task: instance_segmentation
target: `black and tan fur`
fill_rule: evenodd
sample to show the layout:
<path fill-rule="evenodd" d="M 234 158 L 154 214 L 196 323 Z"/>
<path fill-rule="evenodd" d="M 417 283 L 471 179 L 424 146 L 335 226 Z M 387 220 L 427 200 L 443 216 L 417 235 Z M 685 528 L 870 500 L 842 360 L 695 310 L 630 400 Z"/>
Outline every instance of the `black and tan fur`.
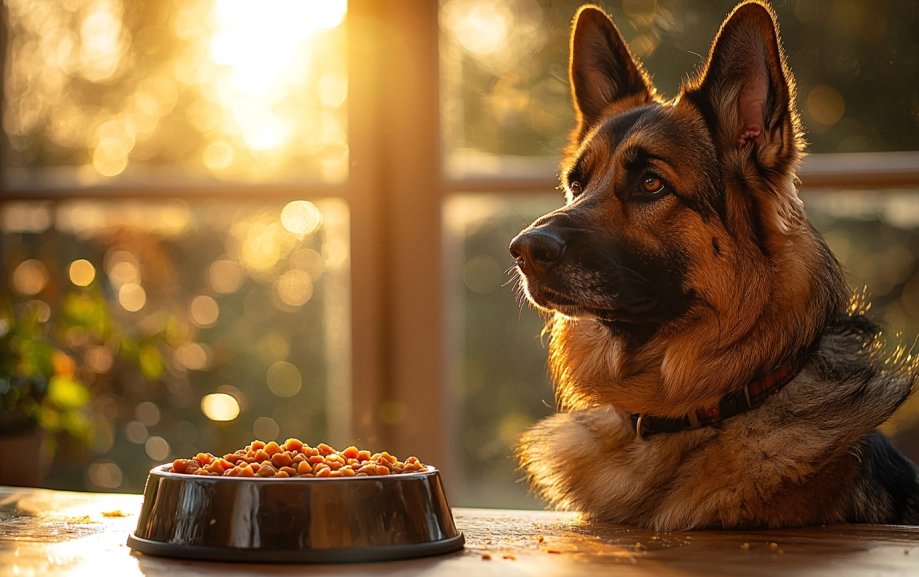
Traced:
<path fill-rule="evenodd" d="M 710 527 L 776 527 L 838 522 L 919 523 L 919 484 L 915 467 L 875 430 L 905 401 L 914 386 L 917 364 L 900 349 L 885 353 L 878 329 L 861 315 L 861 302 L 849 299 L 840 266 L 805 216 L 795 173 L 803 154 L 803 134 L 795 103 L 795 86 L 782 49 L 773 12 L 766 4 L 750 2 L 739 5 L 723 24 L 704 67 L 670 100 L 662 99 L 608 17 L 593 5 L 579 9 L 571 39 L 570 80 L 579 121 L 561 169 L 567 204 L 533 223 L 511 244 L 527 299 L 548 313 L 549 359 L 560 412 L 538 423 L 521 438 L 520 460 L 536 491 L 556 505 L 599 519 L 670 530 Z M 803 354 L 810 355 L 802 373 L 761 407 L 711 427 L 639 439 L 622 415 L 627 412 L 673 418 L 712 404 L 750 381 Z"/>

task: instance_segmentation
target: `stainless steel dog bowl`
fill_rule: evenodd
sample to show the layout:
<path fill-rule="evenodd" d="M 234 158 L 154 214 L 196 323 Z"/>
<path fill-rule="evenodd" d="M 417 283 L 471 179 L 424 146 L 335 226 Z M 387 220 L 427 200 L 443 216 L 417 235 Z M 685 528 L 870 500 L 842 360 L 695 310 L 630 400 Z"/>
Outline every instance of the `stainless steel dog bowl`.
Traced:
<path fill-rule="evenodd" d="M 204 560 L 303 563 L 358 562 L 390 560 L 441 554 L 463 549 L 464 537 L 456 528 L 444 494 L 439 471 L 429 467 L 428 472 L 375 477 L 323 478 L 266 478 L 214 477 L 169 473 L 170 464 L 151 469 L 144 492 L 144 500 L 136 531 L 128 539 L 128 547 L 145 554 Z"/>

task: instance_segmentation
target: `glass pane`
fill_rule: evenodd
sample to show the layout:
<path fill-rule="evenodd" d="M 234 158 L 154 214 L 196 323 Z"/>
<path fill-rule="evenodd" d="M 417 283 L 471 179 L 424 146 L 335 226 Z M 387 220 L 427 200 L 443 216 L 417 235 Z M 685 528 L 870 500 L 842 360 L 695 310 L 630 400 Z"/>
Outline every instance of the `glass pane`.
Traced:
<path fill-rule="evenodd" d="M 448 370 L 453 407 L 451 439 L 458 474 L 451 484 L 454 505 L 471 506 L 541 508 L 545 505 L 529 494 L 512 452 L 518 434 L 538 419 L 554 412 L 554 396 L 546 372 L 546 350 L 540 339 L 543 321 L 528 305 L 517 302 L 505 272 L 513 263 L 506 246 L 527 223 L 562 204 L 560 195 L 511 196 L 495 194 L 469 195 L 451 197 L 444 206 L 448 336 Z M 919 334 L 919 190 L 893 191 L 805 191 L 803 195 L 811 221 L 821 231 L 848 272 L 850 285 L 859 293 L 867 284 L 873 318 L 891 335 L 902 333 L 898 340 L 909 349 Z M 912 460 L 919 462 L 919 397 L 915 396 L 882 428 Z"/>
<path fill-rule="evenodd" d="M 46 447 L 52 460 L 43 485 L 68 489 L 140 491 L 152 465 L 204 451 L 215 453 L 233 451 L 256 438 L 348 441 L 350 437 L 350 393 L 349 210 L 341 199 L 273 203 L 89 201 L 5 203 L 0 209 L 0 274 L 4 287 L 0 297 L 0 435 L 31 431 L 36 420 L 50 433 Z M 23 382 L 10 376 L 34 378 L 37 389 L 21 394 Z"/>
<path fill-rule="evenodd" d="M 7 186 L 70 185 L 141 181 L 155 173 L 158 182 L 219 179 L 241 181 L 312 180 L 341 183 L 348 175 L 346 48 L 343 21 L 347 8 L 347 0 L 249 2 L 245 0 L 214 0 L 131 2 L 124 0 L 6 0 L 8 35 L 5 59 L 3 126 L 8 140 L 3 161 Z"/>
<path fill-rule="evenodd" d="M 569 25 L 581 0 L 441 0 L 441 47 L 443 135 L 446 173 L 452 177 L 480 174 L 532 174 L 534 167 L 550 175 L 574 124 L 567 75 Z M 919 97 L 910 87 L 919 85 L 919 62 L 913 57 L 919 36 L 919 5 L 909 0 L 890 0 L 886 2 L 819 0 L 799 0 L 775 3 L 788 60 L 797 80 L 799 103 L 812 153 L 867 151 L 914 150 L 919 146 Z M 687 2 L 683 0 L 624 0 L 606 5 L 634 53 L 644 62 L 660 91 L 669 98 L 676 94 L 680 81 L 702 62 L 723 19 L 737 1 Z M 549 157 L 553 162 L 532 160 Z"/>
<path fill-rule="evenodd" d="M 506 285 L 509 278 L 504 272 L 514 264 L 507 249 L 510 240 L 530 221 L 559 206 L 559 195 L 506 196 L 488 195 L 462 195 L 450 198 L 444 205 L 448 334 L 447 384 L 454 413 L 452 417 L 451 452 L 455 457 L 454 470 L 458 472 L 451 480 L 451 503 L 457 506 L 529 508 L 543 508 L 543 504 L 528 493 L 513 456 L 513 447 L 519 434 L 538 419 L 554 411 L 553 391 L 546 371 L 546 352 L 540 341 L 543 319 L 526 304 L 515 302 L 513 287 Z"/>

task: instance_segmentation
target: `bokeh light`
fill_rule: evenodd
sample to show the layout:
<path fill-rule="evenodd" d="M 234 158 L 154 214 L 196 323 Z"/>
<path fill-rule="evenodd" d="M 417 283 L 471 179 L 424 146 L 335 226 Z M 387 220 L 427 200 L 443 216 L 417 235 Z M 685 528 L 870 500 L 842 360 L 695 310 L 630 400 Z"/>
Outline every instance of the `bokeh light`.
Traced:
<path fill-rule="evenodd" d="M 216 260 L 209 268 L 208 276 L 211 287 L 219 293 L 228 294 L 236 292 L 242 283 L 244 269 L 233 260 Z"/>
<path fill-rule="evenodd" d="M 267 372 L 267 384 L 272 393 L 279 397 L 286 398 L 292 397 L 298 393 L 302 386 L 302 377 L 297 367 L 290 363 L 285 361 L 278 361 L 270 366 Z"/>
<path fill-rule="evenodd" d="M 278 333 L 273 332 L 267 334 L 259 340 L 256 346 L 256 351 L 260 360 L 269 365 L 279 361 L 286 360 L 290 353 L 290 344 L 287 338 Z"/>
<path fill-rule="evenodd" d="M 309 201 L 297 200 L 289 203 L 283 208 L 280 216 L 281 222 L 285 229 L 290 232 L 295 234 L 306 235 L 313 233 L 318 229 L 322 221 L 322 215 L 316 206 Z"/>
<path fill-rule="evenodd" d="M 137 10 L 125 0 L 87 0 L 60 2 L 45 0 L 11 0 L 7 3 L 9 42 L 3 123 L 9 138 L 14 179 L 27 179 L 32 168 L 55 167 L 58 176 L 80 185 L 144 175 L 147 168 L 171 165 L 183 172 L 225 179 L 259 180 L 289 175 L 306 176 L 329 182 L 342 182 L 348 174 L 346 54 L 343 21 L 347 12 L 347 0 L 315 2 L 280 0 L 256 5 L 243 0 L 193 0 L 159 6 L 154 10 Z"/>
<path fill-rule="evenodd" d="M 200 343 L 184 343 L 175 350 L 175 359 L 181 366 L 191 370 L 203 370 L 209 367 L 209 356 L 208 349 Z"/>
<path fill-rule="evenodd" d="M 147 439 L 149 435 L 147 427 L 142 423 L 138 421 L 129 421 L 125 427 L 125 437 L 131 442 L 137 444 L 143 444 Z"/>
<path fill-rule="evenodd" d="M 22 262 L 14 269 L 11 280 L 12 288 L 18 293 L 25 296 L 30 296 L 35 295 L 42 291 L 48 283 L 49 279 L 47 268 L 42 262 L 35 259 L 30 259 Z"/>
<path fill-rule="evenodd" d="M 115 489 L 121 486 L 123 479 L 123 474 L 121 469 L 117 464 L 110 462 L 105 462 L 101 463 L 94 463 L 88 466 L 87 473 L 90 481 L 99 488 L 108 489 Z"/>
<path fill-rule="evenodd" d="M 194 323 L 200 327 L 210 327 L 216 322 L 219 316 L 219 306 L 215 299 L 206 295 L 198 295 L 192 301 L 190 308 L 191 317 Z"/>
<path fill-rule="evenodd" d="M 277 291 L 280 298 L 285 304 L 295 307 L 301 306 L 311 299 L 313 292 L 312 282 L 310 276 L 307 272 L 300 270 L 291 270 L 282 274 L 278 281 Z"/>
<path fill-rule="evenodd" d="M 152 427 L 159 423 L 160 419 L 160 411 L 156 404 L 148 401 L 137 404 L 135 411 L 135 415 L 138 421 L 148 427 Z"/>
<path fill-rule="evenodd" d="M 203 413 L 210 419 L 214 421 L 231 421 L 237 418 L 241 409 L 238 402 L 233 396 L 223 393 L 213 393 L 205 396 L 201 402 L 201 408 Z"/>
<path fill-rule="evenodd" d="M 91 284 L 95 277 L 96 273 L 95 267 L 87 260 L 83 259 L 79 259 L 72 262 L 69 268 L 69 277 L 72 283 L 77 286 L 85 287 Z"/>
<path fill-rule="evenodd" d="M 124 309 L 130 312 L 136 312 L 142 309 L 146 303 L 146 293 L 143 287 L 136 283 L 130 282 L 121 286 L 118 292 L 118 302 Z"/>
<path fill-rule="evenodd" d="M 492 292 L 500 286 L 505 278 L 501 267 L 494 258 L 489 255 L 482 254 L 474 257 L 467 262 L 463 269 L 463 280 L 467 287 L 474 292 L 480 294 L 488 294 Z"/>
<path fill-rule="evenodd" d="M 151 436 L 146 440 L 144 445 L 145 451 L 150 458 L 155 461 L 163 461 L 167 459 L 170 453 L 170 445 L 163 437 L 157 436 Z"/>
<path fill-rule="evenodd" d="M 268 442 L 266 441 L 276 440 L 280 434 L 280 430 L 277 422 L 273 419 L 269 417 L 258 417 L 253 424 L 253 433 L 256 439 Z"/>
<path fill-rule="evenodd" d="M 84 362 L 89 369 L 98 374 L 105 374 L 110 370 L 113 364 L 114 360 L 113 354 L 109 348 L 105 346 L 91 346 L 86 349 L 84 356 Z"/>
<path fill-rule="evenodd" d="M 845 101 L 838 91 L 831 86 L 823 85 L 817 85 L 808 92 L 807 99 L 807 111 L 813 119 L 823 125 L 828 126 L 834 125 L 842 119 L 845 111 Z"/>

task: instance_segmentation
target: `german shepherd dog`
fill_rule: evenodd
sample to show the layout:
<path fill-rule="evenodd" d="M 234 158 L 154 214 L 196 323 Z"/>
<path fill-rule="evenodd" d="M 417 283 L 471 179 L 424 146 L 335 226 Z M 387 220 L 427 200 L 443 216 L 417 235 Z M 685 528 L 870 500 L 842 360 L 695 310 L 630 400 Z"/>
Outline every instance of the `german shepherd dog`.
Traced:
<path fill-rule="evenodd" d="M 667 531 L 702 528 L 788 527 L 841 522 L 919 524 L 919 484 L 916 467 L 876 430 L 915 389 L 918 363 L 899 346 L 889 351 L 877 326 L 864 317 L 864 298 L 850 297 L 840 265 L 804 214 L 795 173 L 804 152 L 802 125 L 795 106 L 795 85 L 780 40 L 772 7 L 754 0 L 737 6 L 721 27 L 706 62 L 672 100 L 663 100 L 607 15 L 595 6 L 583 6 L 577 13 L 571 38 L 570 79 L 578 121 L 559 174 L 566 197 L 565 206 L 538 219 L 513 240 L 510 248 L 526 299 L 548 315 L 549 367 L 556 386 L 557 411 L 522 435 L 518 455 L 535 491 L 557 507 L 578 511 L 590 518 Z"/>

